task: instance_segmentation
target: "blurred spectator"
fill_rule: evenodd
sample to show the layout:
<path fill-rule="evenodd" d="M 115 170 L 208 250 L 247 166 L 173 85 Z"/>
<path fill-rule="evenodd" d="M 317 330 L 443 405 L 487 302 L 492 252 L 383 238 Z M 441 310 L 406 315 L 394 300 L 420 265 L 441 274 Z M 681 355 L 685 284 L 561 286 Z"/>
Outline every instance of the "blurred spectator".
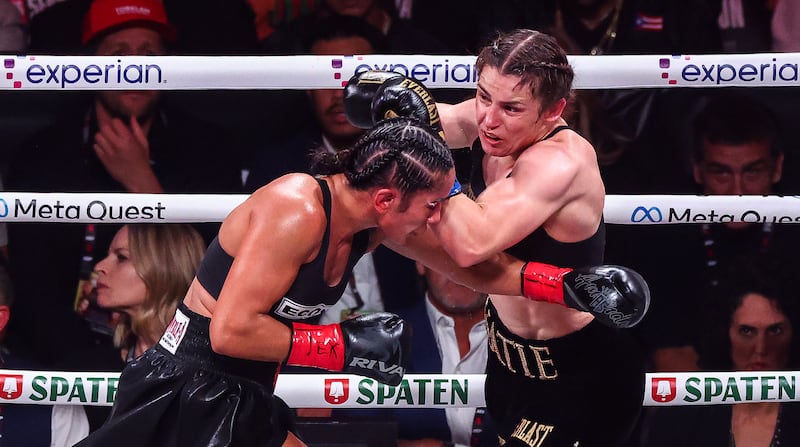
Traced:
<path fill-rule="evenodd" d="M 457 284 L 440 274 L 417 263 L 417 271 L 422 277 L 425 290 L 425 300 L 408 309 L 401 309 L 398 313 L 413 329 L 411 356 L 406 372 L 420 374 L 485 374 L 488 351 L 487 328 L 483 313 L 487 295 Z M 445 409 L 402 409 L 391 410 L 398 425 L 398 447 L 421 447 L 439 442 L 445 445 L 466 446 L 497 446 L 497 435 L 489 416 L 482 407 L 478 413 L 474 408 L 449 408 Z"/>
<path fill-rule="evenodd" d="M 240 164 L 228 150 L 229 136 L 214 126 L 161 105 L 159 91 L 95 91 L 80 106 L 26 143 L 11 162 L 6 187 L 12 191 L 48 192 L 217 193 L 241 191 Z M 119 356 L 112 344 L 110 334 L 91 330 L 104 327 L 101 320 L 92 326 L 77 316 L 73 309 L 76 293 L 83 290 L 98 256 L 104 253 L 117 228 L 110 224 L 84 225 L 53 223 L 9 223 L 9 252 L 12 274 L 19 297 L 14 310 L 17 316 L 9 329 L 9 343 L 16 349 L 24 349 L 47 367 L 70 370 L 108 370 L 119 367 Z M 161 55 L 165 53 L 165 41 L 173 36 L 173 30 L 157 0 L 97 0 L 87 16 L 83 36 L 88 51 L 96 55 Z M 209 239 L 217 231 L 218 223 L 198 226 Z"/>
<path fill-rule="evenodd" d="M 717 21 L 721 38 L 722 52 L 727 53 L 757 53 L 770 51 L 771 45 L 771 24 L 773 13 L 773 0 L 717 0 L 721 3 L 719 15 Z"/>
<path fill-rule="evenodd" d="M 195 0 L 190 3 L 180 0 L 104 0 L 121 7 L 139 5 L 164 11 L 171 25 L 175 29 L 174 38 L 164 43 L 168 54 L 185 55 L 251 55 L 259 53 L 253 12 L 246 0 Z M 202 121 L 210 121 L 228 132 L 228 156 L 244 158 L 253 147 L 256 136 L 263 138 L 265 130 L 291 128 L 291 122 L 276 114 L 262 120 L 259 106 L 265 103 L 274 103 L 272 91 L 204 90 L 166 90 L 161 92 L 162 103 L 180 114 L 193 116 Z M 70 55 L 87 53 L 82 38 L 82 24 L 93 0 L 28 0 L 31 41 L 29 54 Z M 45 97 L 31 105 L 31 100 L 21 101 L 19 107 L 31 117 L 21 123 L 30 127 L 44 128 L 41 122 L 51 123 L 53 114 L 51 104 L 59 105 L 68 102 L 59 108 L 69 108 L 76 100 L 76 92 L 63 91 L 25 92 L 26 98 Z M 11 130 L 16 133 L 20 123 L 14 122 Z"/>
<path fill-rule="evenodd" d="M 800 51 L 800 29 L 797 25 L 800 21 L 800 3 L 795 0 L 776 0 L 777 4 L 773 12 L 771 22 L 772 52 L 796 52 Z"/>
<path fill-rule="evenodd" d="M 446 45 L 450 53 L 461 54 L 477 54 L 478 49 L 482 44 L 479 33 L 478 20 L 480 0 L 395 0 L 397 16 L 402 19 L 410 19 L 415 26 L 431 34 Z M 447 21 L 441 18 L 447 16 Z"/>
<path fill-rule="evenodd" d="M 199 233 L 191 226 L 183 224 L 128 224 L 119 230 L 112 241 L 107 256 L 96 264 L 96 301 L 99 306 L 120 313 L 121 318 L 115 329 L 114 345 L 121 350 L 122 358 L 127 362 L 134 360 L 157 342 L 172 319 L 178 304 L 183 299 L 204 254 L 206 245 Z"/>
<path fill-rule="evenodd" d="M 727 217 L 717 214 L 701 223 L 686 218 L 682 224 L 625 227 L 624 234 L 608 236 L 624 238 L 629 251 L 623 252 L 623 242 L 609 240 L 607 247 L 607 261 L 628 265 L 638 269 L 648 281 L 652 294 L 650 311 L 640 326 L 646 343 L 652 351 L 652 369 L 659 371 L 689 371 L 697 369 L 696 337 L 714 315 L 707 316 L 698 311 L 719 280 L 719 273 L 731 259 L 739 255 L 768 253 L 778 259 L 790 260 L 796 255 L 790 252 L 800 243 L 799 229 L 794 225 L 766 223 L 732 223 L 732 216 Z M 692 171 L 700 193 L 714 195 L 765 195 L 775 193 L 782 174 L 784 155 L 778 143 L 778 132 L 772 115 L 766 107 L 752 96 L 729 90 L 719 90 L 711 93 L 708 100 L 693 120 Z M 677 215 L 683 215 L 683 209 L 675 208 Z M 668 210 L 662 210 L 666 220 Z"/>
<path fill-rule="evenodd" d="M 479 12 L 481 20 L 481 33 L 484 38 L 493 36 L 497 31 L 518 28 L 531 28 L 554 35 L 569 54 L 669 54 L 718 52 L 720 45 L 716 21 L 719 12 L 714 0 L 699 0 L 691 2 L 666 2 L 655 0 L 543 0 L 535 2 L 522 2 L 514 0 L 495 0 L 491 2 L 481 2 Z"/>
<path fill-rule="evenodd" d="M 0 400 L 0 435 L 3 445 L 10 446 L 41 447 L 70 447 L 89 434 L 89 425 L 82 406 L 74 405 L 54 405 L 4 404 Z M 13 300 L 13 288 L 4 262 L 0 262 L 0 343 L 2 342 L 6 327 L 11 317 L 10 306 Z M 0 345 L 0 369 L 19 370 L 35 370 L 40 369 L 36 363 L 17 356 Z M 7 389 L 5 381 L 2 385 L 4 393 L 23 390 Z"/>
<path fill-rule="evenodd" d="M 257 39 L 253 12 L 246 0 L 193 0 L 190 7 L 186 2 L 179 0 L 160 0 L 143 1 L 138 2 L 144 7 L 165 10 L 170 22 L 176 29 L 175 38 L 170 42 L 170 51 L 175 54 L 197 54 L 212 55 L 235 54 L 255 54 L 257 47 Z M 31 42 L 30 47 L 31 54 L 44 54 L 67 55 L 81 53 L 83 49 L 81 25 L 94 0 L 76 0 L 56 1 L 50 0 L 42 2 L 29 2 L 29 9 Z M 103 0 L 122 8 L 131 3 L 123 0 Z"/>
<path fill-rule="evenodd" d="M 373 51 L 382 54 L 448 54 L 448 48 L 433 36 L 417 28 L 407 19 L 401 19 L 396 16 L 393 3 L 386 0 L 320 0 L 312 12 L 285 23 L 261 43 L 264 54 L 277 55 L 309 54 L 309 42 L 317 38 L 319 34 L 318 29 L 330 27 L 325 22 L 329 19 L 343 16 L 361 19 L 382 35 L 380 48 L 373 47 Z M 258 113 L 267 115 L 266 123 L 287 121 L 286 116 L 297 118 L 288 121 L 284 132 L 277 137 L 283 139 L 291 135 L 292 131 L 298 129 L 290 127 L 297 121 L 301 121 L 307 113 L 298 91 L 277 91 L 279 105 Z M 448 89 L 432 90 L 438 101 L 450 102 L 465 98 L 470 93 L 460 89 Z M 329 54 L 337 48 L 324 48 Z M 360 47 L 352 47 L 354 51 L 359 51 Z"/>
<path fill-rule="evenodd" d="M 253 55 L 258 53 L 258 39 L 255 26 L 255 16 L 247 0 L 192 0 L 190 4 L 183 0 L 164 0 L 164 4 L 169 20 L 177 30 L 173 53 L 183 55 Z"/>
<path fill-rule="evenodd" d="M 798 366 L 800 344 L 794 331 L 798 326 L 796 283 L 797 265 L 769 256 L 746 256 L 733 261 L 723 276 L 709 303 L 715 318 L 706 323 L 702 341 L 700 363 L 706 371 L 769 371 L 796 370 Z M 800 444 L 800 406 L 796 403 L 768 402 L 658 408 L 653 414 L 648 436 L 643 444 L 649 447 L 672 446 L 699 447 L 712 446 L 779 446 Z"/>
<path fill-rule="evenodd" d="M 259 151 L 250 167 L 245 190 L 253 191 L 282 175 L 292 172 L 309 172 L 311 165 L 310 153 L 321 147 L 332 152 L 349 147 L 365 132 L 351 125 L 345 116 L 342 103 L 343 89 L 314 89 L 306 92 L 311 104 L 312 113 L 307 126 L 283 141 Z M 388 310 L 408 305 L 411 297 L 417 296 L 413 280 L 415 276 L 413 262 L 383 247 L 379 246 L 375 251 L 366 254 L 358 261 L 341 299 L 321 316 L 319 322 L 323 324 L 338 322 L 352 314 Z M 317 22 L 316 26 L 305 35 L 303 53 L 322 55 L 329 54 L 371 54 L 384 48 L 385 41 L 380 33 L 361 18 L 348 16 L 331 16 Z"/>
<path fill-rule="evenodd" d="M 9 54 L 24 54 L 28 46 L 28 31 L 19 9 L 9 0 L 0 0 L 0 53 Z M 5 223 L 0 223 L 0 255 L 7 259 L 8 253 L 7 246 L 8 242 L 7 227 Z M 0 178 L 0 192 L 4 189 Z M 16 110 L 13 106 L 9 110 Z M 3 174 L 0 169 L 0 176 Z"/>
<path fill-rule="evenodd" d="M 20 11 L 10 0 L 0 0 L 0 51 L 4 54 L 24 54 L 28 47 L 28 30 L 24 20 Z"/>
<path fill-rule="evenodd" d="M 310 13 L 287 23 L 272 33 L 263 43 L 264 51 L 269 54 L 278 54 L 287 55 L 303 53 L 304 34 L 314 29 L 318 20 L 335 15 L 342 15 L 362 18 L 385 36 L 386 42 L 386 51 L 391 54 L 447 54 L 447 47 L 431 35 L 417 28 L 407 19 L 401 19 L 396 16 L 393 5 L 389 2 L 378 0 L 321 0 L 320 4 Z"/>
<path fill-rule="evenodd" d="M 297 119 L 306 123 L 304 128 L 289 136 L 286 140 L 272 144 L 258 151 L 249 167 L 250 169 L 245 188 L 249 193 L 283 175 L 292 172 L 308 172 L 311 152 L 322 145 L 332 152 L 349 147 L 362 135 L 363 129 L 357 128 L 350 124 L 345 115 L 342 103 L 343 89 L 336 89 L 313 89 L 306 92 L 310 105 L 307 119 L 298 116 Z M 318 22 L 315 27 L 304 35 L 302 54 L 324 55 L 349 54 L 369 54 L 382 51 L 385 41 L 379 32 L 360 18 L 347 16 L 332 16 Z"/>
<path fill-rule="evenodd" d="M 292 20 L 298 17 L 312 12 L 321 0 L 290 0 L 289 2 L 277 0 L 247 0 L 253 11 L 255 18 L 255 24 L 258 40 L 262 41 L 268 37 L 275 29 Z"/>
<path fill-rule="evenodd" d="M 441 274 L 416 262 L 416 269 L 425 298 L 406 308 L 399 309 L 397 313 L 412 328 L 411 355 L 406 365 L 406 374 L 485 374 L 488 352 L 488 334 L 483 312 L 488 296 L 451 281 Z M 494 423 L 484 408 L 444 408 L 438 409 L 410 408 L 402 409 L 391 409 L 362 410 L 344 409 L 333 411 L 333 417 L 344 419 L 391 420 L 397 424 L 397 447 L 437 447 L 444 446 L 473 447 L 493 447 L 499 445 Z"/>

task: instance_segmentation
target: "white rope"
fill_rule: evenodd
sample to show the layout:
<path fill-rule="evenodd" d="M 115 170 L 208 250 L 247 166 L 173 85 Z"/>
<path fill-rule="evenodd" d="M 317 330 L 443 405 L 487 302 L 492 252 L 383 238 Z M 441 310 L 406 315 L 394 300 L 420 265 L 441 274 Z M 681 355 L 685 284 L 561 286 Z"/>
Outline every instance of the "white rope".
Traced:
<path fill-rule="evenodd" d="M 430 88 L 472 88 L 476 87 L 475 56 L 448 55 L 264 56 L 0 56 L 3 60 L 5 76 L 0 77 L 0 90 L 82 90 L 147 89 L 170 90 L 213 89 L 300 89 L 339 88 L 355 73 L 369 69 L 392 70 L 417 79 Z M 800 86 L 800 53 L 757 53 L 753 54 L 688 55 L 608 55 L 596 56 L 574 55 L 568 57 L 575 70 L 575 89 L 687 87 L 739 87 Z"/>
<path fill-rule="evenodd" d="M 469 408 L 485 406 L 484 390 L 485 374 L 468 375 L 406 374 L 400 385 L 394 387 L 382 384 L 372 379 L 349 374 L 280 374 L 274 391 L 293 408 Z M 665 373 L 646 373 L 643 406 L 670 406 L 715 405 L 762 402 L 794 402 L 799 400 L 797 385 L 800 380 L 800 371 L 760 371 L 705 373 L 695 372 Z M 105 372 L 64 372 L 13 370 L 0 370 L 0 403 L 85 405 L 112 406 L 119 384 L 119 373 Z M 598 382 L 597 387 L 605 386 Z"/>
<path fill-rule="evenodd" d="M 242 203 L 249 196 L 242 194 L 144 194 L 122 193 L 46 193 L 0 192 L 0 222 L 118 223 L 221 222 L 233 208 Z M 685 223 L 753 222 L 800 223 L 800 196 L 704 196 L 682 195 L 607 195 L 604 211 L 605 222 L 612 224 L 662 224 Z"/>

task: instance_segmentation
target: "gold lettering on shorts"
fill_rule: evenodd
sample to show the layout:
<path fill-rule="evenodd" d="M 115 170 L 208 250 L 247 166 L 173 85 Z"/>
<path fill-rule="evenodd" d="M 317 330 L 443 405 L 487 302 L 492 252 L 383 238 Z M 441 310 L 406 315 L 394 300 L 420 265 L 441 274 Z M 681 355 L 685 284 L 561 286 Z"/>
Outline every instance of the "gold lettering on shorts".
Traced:
<path fill-rule="evenodd" d="M 550 358 L 549 347 L 531 347 L 539 370 L 540 378 L 545 379 L 556 379 L 558 376 L 558 372 L 556 369 L 552 358 Z M 545 365 L 550 365 L 552 368 L 552 372 L 548 374 L 548 373 L 545 369 Z M 543 354 L 548 357 L 543 359 Z"/>
<path fill-rule="evenodd" d="M 488 339 L 490 351 L 493 352 L 498 362 L 513 373 L 518 373 L 514 366 L 519 364 L 524 375 L 529 378 L 545 380 L 555 380 L 558 376 L 558 372 L 551 355 L 548 347 L 528 346 L 515 342 L 496 330 L 496 325 L 493 321 L 488 324 Z M 530 367 L 534 363 L 535 367 Z"/>
<path fill-rule="evenodd" d="M 524 442 L 531 447 L 540 447 L 544 442 L 548 435 L 554 430 L 554 426 L 531 421 L 523 418 L 512 433 L 510 437 L 516 438 Z"/>

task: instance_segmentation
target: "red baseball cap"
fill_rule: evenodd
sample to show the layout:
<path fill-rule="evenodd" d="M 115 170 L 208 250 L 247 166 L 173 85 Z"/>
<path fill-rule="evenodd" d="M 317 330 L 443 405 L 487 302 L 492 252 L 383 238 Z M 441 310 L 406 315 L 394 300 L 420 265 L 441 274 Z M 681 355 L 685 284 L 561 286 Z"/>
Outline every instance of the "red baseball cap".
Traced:
<path fill-rule="evenodd" d="M 89 10 L 84 19 L 82 37 L 83 44 L 88 43 L 99 35 L 117 28 L 128 26 L 142 26 L 151 28 L 159 32 L 166 41 L 175 41 L 175 27 L 168 22 L 165 9 L 161 0 L 93 0 Z"/>

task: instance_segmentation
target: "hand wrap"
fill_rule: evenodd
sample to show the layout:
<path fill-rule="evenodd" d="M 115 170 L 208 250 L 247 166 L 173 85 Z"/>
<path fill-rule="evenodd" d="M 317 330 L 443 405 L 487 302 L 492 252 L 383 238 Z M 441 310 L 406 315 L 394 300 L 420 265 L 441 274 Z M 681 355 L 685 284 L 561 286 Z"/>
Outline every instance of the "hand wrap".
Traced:
<path fill-rule="evenodd" d="M 355 317 L 336 324 L 320 326 L 294 322 L 292 326 L 292 343 L 287 361 L 288 365 L 313 367 L 367 376 L 389 385 L 399 385 L 405 370 L 404 365 L 410 343 L 410 332 L 403 320 L 394 314 L 380 312 Z"/>

